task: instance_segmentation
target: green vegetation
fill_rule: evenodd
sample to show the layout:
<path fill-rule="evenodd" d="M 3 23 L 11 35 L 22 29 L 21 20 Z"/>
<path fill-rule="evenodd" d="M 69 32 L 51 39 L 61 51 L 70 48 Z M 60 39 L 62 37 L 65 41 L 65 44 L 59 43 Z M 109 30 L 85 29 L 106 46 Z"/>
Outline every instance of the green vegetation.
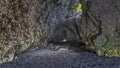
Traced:
<path fill-rule="evenodd" d="M 97 50 L 97 54 L 100 56 L 104 56 L 113 57 L 119 57 L 120 55 L 120 53 L 119 48 L 108 49 L 103 47 L 102 49 Z"/>
<path fill-rule="evenodd" d="M 119 49 L 120 51 L 120 46 L 118 44 L 120 40 L 118 36 L 117 35 L 113 37 L 109 37 L 105 35 L 101 34 L 103 35 L 98 36 L 96 40 L 94 40 L 95 47 L 97 48 L 97 53 L 99 56 L 103 56 L 114 57 L 120 57 L 120 53 Z M 114 33 L 114 35 L 115 35 L 115 34 Z M 111 40 L 111 38 L 112 38 L 112 39 Z M 119 39 L 116 39 L 117 38 Z"/>
<path fill-rule="evenodd" d="M 75 10 L 77 13 L 80 12 L 82 12 L 82 5 L 79 3 Z"/>

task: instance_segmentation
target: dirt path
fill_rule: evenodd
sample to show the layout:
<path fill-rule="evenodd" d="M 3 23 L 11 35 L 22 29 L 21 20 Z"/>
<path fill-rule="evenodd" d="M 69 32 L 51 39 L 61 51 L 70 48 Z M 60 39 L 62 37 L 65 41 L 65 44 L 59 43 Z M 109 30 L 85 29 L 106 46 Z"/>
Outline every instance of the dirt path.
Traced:
<path fill-rule="evenodd" d="M 42 50 L 38 50 L 26 53 L 21 55 L 15 60 L 11 62 L 5 63 L 1 65 L 0 64 L 0 68 L 120 68 L 120 58 L 114 58 L 100 57 L 92 53 L 86 52 L 74 52 L 70 50 L 53 51 L 52 50 L 44 49 L 40 49 Z"/>

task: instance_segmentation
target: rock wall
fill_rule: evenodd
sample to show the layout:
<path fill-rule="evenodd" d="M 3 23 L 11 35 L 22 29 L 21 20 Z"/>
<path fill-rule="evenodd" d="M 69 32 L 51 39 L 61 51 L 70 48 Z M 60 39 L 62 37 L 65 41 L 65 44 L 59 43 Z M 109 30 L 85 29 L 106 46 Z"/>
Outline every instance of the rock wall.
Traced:
<path fill-rule="evenodd" d="M 96 48 L 99 55 L 112 56 L 120 56 L 120 50 L 119 52 L 120 46 L 120 30 L 119 32 L 120 26 L 119 28 L 120 22 L 120 4 L 119 6 L 120 1 L 118 0 L 113 0 L 115 1 L 111 0 L 89 0 L 85 3 L 83 3 L 83 11 L 82 20 L 80 26 L 80 31 L 79 29 L 80 34 L 81 38 L 82 36 L 83 41 L 87 42 L 89 47 L 90 44 L 90 46 L 94 46 L 95 50 Z"/>
<path fill-rule="evenodd" d="M 95 52 L 99 55 L 102 55 L 111 57 L 115 56 L 116 57 L 120 57 L 120 50 L 119 52 L 120 46 L 120 26 L 119 28 L 120 24 L 120 7 L 119 3 L 120 1 L 118 0 L 113 1 L 111 0 L 99 1 L 101 0 L 80 0 L 80 1 L 82 4 L 83 13 L 82 11 L 82 17 L 80 16 L 75 15 L 75 17 L 68 18 L 68 19 L 63 21 L 61 25 L 60 23 L 54 30 L 56 31 L 53 31 L 53 36 L 52 34 L 50 40 L 53 40 L 61 42 L 61 41 L 65 42 L 70 40 L 75 41 L 83 42 L 87 45 L 85 45 L 85 50 L 89 50 L 90 51 Z M 63 30 L 64 28 L 64 32 Z M 67 41 L 64 41 L 65 40 Z"/>
<path fill-rule="evenodd" d="M 86 48 L 84 49 L 92 50 L 92 49 L 96 51 L 99 55 L 112 56 L 120 56 L 120 50 L 119 52 L 120 46 L 120 30 L 119 32 L 120 26 L 120 11 L 120 4 L 119 6 L 120 1 L 118 0 L 76 0 L 75 1 L 71 0 L 1 0 L 0 3 L 0 63 L 1 63 L 13 60 L 14 57 L 18 54 L 32 47 L 40 47 L 48 45 L 46 40 L 51 36 L 53 30 L 56 26 L 58 24 L 64 22 L 70 24 L 66 26 L 70 26 L 70 28 L 67 27 L 66 31 L 67 33 L 66 34 L 67 40 L 71 40 L 73 39 L 75 40 L 84 42 L 86 44 Z M 77 4 L 79 4 L 79 1 L 82 3 L 82 7 L 83 11 L 82 14 L 82 18 L 74 19 L 70 19 L 69 16 L 74 15 L 75 11 L 74 10 L 74 6 L 76 7 Z M 64 36 L 62 36 L 62 40 L 64 40 Z M 65 18 L 69 19 L 71 20 L 66 20 Z M 72 22 L 71 23 L 71 24 L 68 23 Z M 63 28 L 59 29 L 62 30 L 62 29 Z"/>
<path fill-rule="evenodd" d="M 14 57 L 18 54 L 26 50 L 31 47 L 34 47 L 36 45 L 40 47 L 46 45 L 46 39 L 51 32 L 55 25 L 59 23 L 60 21 L 64 20 L 65 16 L 67 15 L 67 11 L 69 2 L 69 0 L 0 0 L 0 63 L 1 63 L 13 60 Z M 40 43 L 37 43 L 38 42 Z"/>

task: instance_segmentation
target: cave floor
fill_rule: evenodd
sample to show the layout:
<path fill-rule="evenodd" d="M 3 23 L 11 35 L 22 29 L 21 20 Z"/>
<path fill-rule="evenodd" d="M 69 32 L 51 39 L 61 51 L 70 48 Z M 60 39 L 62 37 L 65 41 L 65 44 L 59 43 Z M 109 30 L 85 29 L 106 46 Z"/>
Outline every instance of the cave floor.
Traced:
<path fill-rule="evenodd" d="M 17 57 L 18 58 L 10 62 L 5 63 L 0 65 L 0 68 L 120 68 L 120 58 L 111 58 L 100 56 L 97 55 L 89 52 L 85 52 L 83 51 L 77 52 L 70 50 L 63 50 L 65 49 L 57 50 L 58 51 L 46 49 L 45 48 L 43 49 L 39 49 L 32 51 L 27 52 L 27 53 L 22 54 Z"/>

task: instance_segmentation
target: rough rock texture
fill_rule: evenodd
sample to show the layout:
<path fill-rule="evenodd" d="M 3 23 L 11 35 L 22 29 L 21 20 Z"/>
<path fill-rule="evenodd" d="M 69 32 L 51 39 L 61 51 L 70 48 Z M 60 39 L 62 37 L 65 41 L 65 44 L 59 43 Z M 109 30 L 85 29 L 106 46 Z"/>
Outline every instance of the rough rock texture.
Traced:
<path fill-rule="evenodd" d="M 74 40 L 79 41 L 80 41 L 80 37 L 78 35 L 78 31 L 76 31 L 80 28 L 78 26 L 80 22 L 82 13 L 79 13 L 75 15 L 66 19 L 57 25 L 56 26 L 53 30 L 52 34 L 51 35 L 48 39 L 48 41 L 56 41 L 60 42 L 61 40 L 61 42 L 65 40 L 68 41 L 73 40 L 76 41 Z"/>
<path fill-rule="evenodd" d="M 32 46 L 38 45 L 37 44 L 36 42 L 40 41 L 39 42 L 38 44 L 41 44 L 41 46 L 45 46 L 46 44 L 45 40 L 52 30 L 56 24 L 60 21 L 62 21 L 67 14 L 67 10 L 69 2 L 69 0 L 0 0 L 0 63 L 8 61 L 11 61 L 15 55 L 24 51 Z"/>
<path fill-rule="evenodd" d="M 61 23 L 54 29 L 56 31 L 53 31 L 53 35 L 51 35 L 51 40 L 53 40 L 61 42 L 61 41 L 65 42 L 71 40 L 75 41 L 73 40 L 84 42 L 86 44 L 85 49 L 88 50 L 96 52 L 100 55 L 108 56 L 112 57 L 113 56 L 120 57 L 120 29 L 119 31 L 120 27 L 120 4 L 119 6 L 120 1 L 118 0 L 113 1 L 111 0 L 83 0 L 79 1 L 81 2 L 83 6 L 81 7 L 83 8 L 82 17 L 80 15 L 79 17 L 77 16 L 70 18 L 69 18 Z"/>
<path fill-rule="evenodd" d="M 64 22 L 65 23 L 62 28 L 58 29 L 58 32 L 61 34 L 59 31 L 62 31 L 62 34 L 64 33 L 63 29 L 65 28 L 65 36 L 60 34 L 61 41 L 72 40 L 83 42 L 86 44 L 85 49 L 96 51 L 101 55 L 112 56 L 120 56 L 119 45 L 120 47 L 120 26 L 120 15 L 120 4 L 119 6 L 120 1 L 118 0 L 80 0 L 83 6 L 82 7 L 83 9 L 82 18 L 77 18 L 77 19 L 73 17 L 72 19 L 69 18 L 69 14 L 74 14 L 74 6 L 75 6 L 79 3 L 78 0 L 30 0 L 1 0 L 0 3 L 0 63 L 8 61 L 10 61 L 18 54 L 28 49 L 28 48 L 35 47 L 36 44 L 37 48 L 39 43 L 39 47 L 44 46 L 48 45 L 47 44 L 46 40 L 51 36 L 53 30 L 57 24 L 60 23 Z M 59 39 L 59 35 L 58 34 L 58 37 L 54 37 Z"/>
<path fill-rule="evenodd" d="M 120 26 L 119 28 L 120 24 L 120 4 L 119 6 L 120 1 L 118 0 L 113 0 L 115 1 L 111 0 L 89 0 L 85 3 L 87 4 L 83 4 L 83 11 L 82 20 L 79 26 L 80 26 L 79 33 L 80 31 L 80 35 L 82 39 L 82 40 L 88 43 L 88 47 L 90 45 L 95 46 L 95 48 L 99 51 L 97 52 L 101 55 L 112 56 L 120 56 L 120 50 L 119 52 L 120 46 L 120 30 L 119 32 Z"/>
<path fill-rule="evenodd" d="M 5 0 L 4 1 L 0 1 L 0 63 L 12 60 L 14 56 L 15 53 L 22 51 L 29 47 L 31 43 L 33 43 L 36 39 L 37 35 L 38 37 L 37 33 L 32 32 L 38 29 L 36 28 L 38 27 L 34 28 L 34 29 L 32 28 L 36 26 L 35 25 L 33 22 L 29 21 L 31 17 L 32 16 L 29 16 L 29 6 L 28 2 L 29 4 L 28 0 L 26 3 L 25 1 L 13 0 L 9 1 Z"/>
<path fill-rule="evenodd" d="M 41 50 L 32 51 L 21 55 L 15 60 L 11 62 L 5 63 L 1 65 L 0 64 L 0 68 L 119 68 L 120 66 L 120 58 L 114 58 L 102 57 L 98 56 L 95 54 L 87 52 L 74 52 L 70 50 L 57 51 L 53 51 L 45 49 L 41 49 Z"/>

